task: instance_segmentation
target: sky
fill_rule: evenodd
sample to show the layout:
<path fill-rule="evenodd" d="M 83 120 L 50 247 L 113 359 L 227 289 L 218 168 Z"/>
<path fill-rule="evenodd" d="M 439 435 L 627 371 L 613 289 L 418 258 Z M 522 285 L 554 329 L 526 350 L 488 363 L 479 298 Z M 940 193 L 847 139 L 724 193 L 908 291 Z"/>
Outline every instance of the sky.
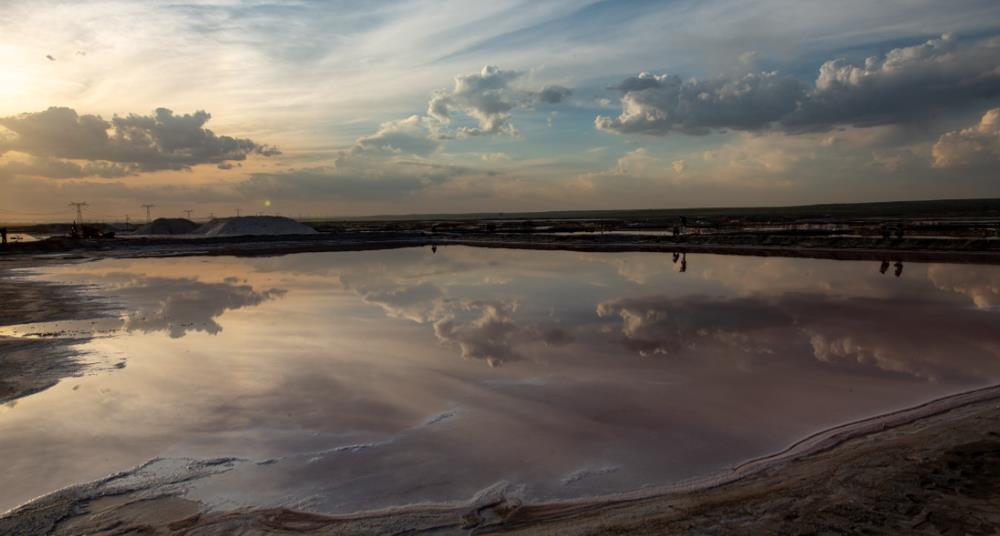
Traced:
<path fill-rule="evenodd" d="M 994 0 L 904 0 L 823 2 L 811 0 L 548 1 L 316 1 L 62 2 L 5 0 L 0 12 L 0 221 L 68 221 L 74 214 L 68 203 L 86 202 L 85 221 L 143 220 L 147 203 L 155 216 L 180 217 L 189 209 L 194 219 L 258 213 L 313 218 L 391 214 L 775 205 L 1000 196 L 1000 4 Z"/>

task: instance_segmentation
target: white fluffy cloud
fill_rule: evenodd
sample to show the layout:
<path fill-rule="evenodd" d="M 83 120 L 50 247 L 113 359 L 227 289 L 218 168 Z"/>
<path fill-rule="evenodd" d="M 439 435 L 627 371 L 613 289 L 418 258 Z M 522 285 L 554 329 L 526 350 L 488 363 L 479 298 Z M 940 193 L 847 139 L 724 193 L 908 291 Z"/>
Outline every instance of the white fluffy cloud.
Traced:
<path fill-rule="evenodd" d="M 439 138 L 426 118 L 416 115 L 405 119 L 383 123 L 375 133 L 358 139 L 352 151 L 356 152 L 368 152 L 372 151 L 388 154 L 411 154 L 425 156 L 432 154 L 440 148 Z"/>
<path fill-rule="evenodd" d="M 516 130 L 510 122 L 511 111 L 520 106 L 530 106 L 536 103 L 555 104 L 562 102 L 571 94 L 571 90 L 565 87 L 552 85 L 543 87 L 540 91 L 527 91 L 513 87 L 513 83 L 523 75 L 519 72 L 501 69 L 495 66 L 486 65 L 479 73 L 456 76 L 452 90 L 436 92 L 428 104 L 427 114 L 441 123 L 449 123 L 452 119 L 453 112 L 458 111 L 476 120 L 478 127 L 462 127 L 457 130 L 459 135 L 469 136 L 503 134 L 516 135 Z"/>
<path fill-rule="evenodd" d="M 1000 95 L 1000 37 L 963 44 L 949 33 L 920 45 L 894 49 L 881 58 L 869 57 L 860 66 L 841 59 L 828 60 L 820 67 L 817 79 L 812 86 L 796 78 L 774 72 L 762 72 L 707 80 L 683 79 L 676 75 L 657 75 L 646 73 L 625 80 L 612 88 L 622 92 L 622 112 L 616 117 L 598 116 L 595 121 L 597 128 L 614 132 L 665 135 L 672 132 L 701 135 L 718 129 L 751 130 L 778 129 L 791 132 L 824 130 L 840 125 L 862 126 L 906 122 L 930 116 L 942 110 L 965 106 L 976 100 Z"/>
<path fill-rule="evenodd" d="M 939 138 L 932 148 L 933 166 L 939 168 L 995 163 L 1000 159 L 1000 108 L 993 108 L 984 114 L 978 124 L 967 128 L 946 133 Z"/>

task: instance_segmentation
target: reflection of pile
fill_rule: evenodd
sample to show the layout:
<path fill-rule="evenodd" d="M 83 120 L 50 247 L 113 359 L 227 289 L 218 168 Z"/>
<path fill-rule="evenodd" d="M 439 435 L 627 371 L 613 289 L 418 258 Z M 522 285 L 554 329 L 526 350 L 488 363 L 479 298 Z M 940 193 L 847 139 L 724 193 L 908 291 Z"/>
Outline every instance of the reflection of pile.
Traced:
<path fill-rule="evenodd" d="M 234 235 L 294 235 L 317 234 L 317 230 L 289 218 L 274 216 L 246 216 L 233 218 L 215 219 L 194 230 L 193 234 L 209 236 Z"/>

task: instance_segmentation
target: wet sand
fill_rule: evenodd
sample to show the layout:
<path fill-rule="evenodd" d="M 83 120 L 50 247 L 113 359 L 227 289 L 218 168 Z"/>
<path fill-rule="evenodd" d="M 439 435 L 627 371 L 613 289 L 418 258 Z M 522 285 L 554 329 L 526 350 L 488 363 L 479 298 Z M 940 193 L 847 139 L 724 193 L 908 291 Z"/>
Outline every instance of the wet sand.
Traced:
<path fill-rule="evenodd" d="M 15 338 L 0 336 L 0 404 L 11 403 L 17 399 L 53 386 L 62 378 L 81 374 L 85 368 L 73 346 L 85 341 L 78 337 L 68 337 L 61 333 L 41 333 L 35 338 Z M 0 326 L 28 323 L 60 321 L 96 317 L 106 313 L 106 306 L 88 299 L 74 286 L 52 284 L 26 279 L 13 272 L 17 268 L 27 268 L 40 263 L 36 260 L 11 258 L 0 264 Z"/>
<path fill-rule="evenodd" d="M 57 492 L 0 517 L 0 531 L 6 534 L 221 534 L 244 533 L 295 534 L 511 533 L 526 534 L 796 534 L 800 533 L 961 534 L 993 533 L 1000 522 L 1000 387 L 989 387 L 839 427 L 811 436 L 778 454 L 747 463 L 728 472 L 682 486 L 618 496 L 543 504 L 526 504 L 497 490 L 488 490 L 464 504 L 416 505 L 387 511 L 331 516 L 280 509 L 208 511 L 199 503 L 181 497 L 185 483 L 227 470 L 236 460 L 187 461 L 172 470 L 141 478 L 145 468 Z"/>

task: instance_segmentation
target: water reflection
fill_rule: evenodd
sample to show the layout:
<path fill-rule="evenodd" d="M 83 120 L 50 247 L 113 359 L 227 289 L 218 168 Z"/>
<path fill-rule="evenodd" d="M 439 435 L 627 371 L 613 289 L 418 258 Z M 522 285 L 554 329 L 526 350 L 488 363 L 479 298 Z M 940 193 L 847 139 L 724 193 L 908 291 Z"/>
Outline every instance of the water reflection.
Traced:
<path fill-rule="evenodd" d="M 890 259 L 876 273 L 871 263 L 700 255 L 688 266 L 686 254 L 611 254 L 477 249 L 452 247 L 256 258 L 192 258 L 102 261 L 48 270 L 43 278 L 97 286 L 99 294 L 123 307 L 122 330 L 87 343 L 90 353 L 122 355 L 129 366 L 60 385 L 5 409 L 0 420 L 0 457 L 11 461 L 0 484 L 0 508 L 62 486 L 116 471 L 156 456 L 240 456 L 257 462 L 191 487 L 191 495 L 228 506 L 261 503 L 339 512 L 432 500 L 454 500 L 505 480 L 530 495 L 553 497 L 615 491 L 686 478 L 773 451 L 817 429 L 1000 379 L 1000 270 L 994 267 L 912 264 L 889 280 Z"/>

